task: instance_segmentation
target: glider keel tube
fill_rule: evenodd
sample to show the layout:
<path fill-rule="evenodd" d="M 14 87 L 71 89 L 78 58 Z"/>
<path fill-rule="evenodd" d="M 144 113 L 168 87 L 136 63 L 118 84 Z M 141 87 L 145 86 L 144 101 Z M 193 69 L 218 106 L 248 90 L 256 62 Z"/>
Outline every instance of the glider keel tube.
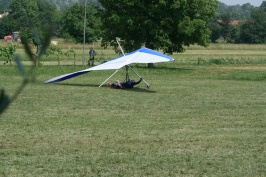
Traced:
<path fill-rule="evenodd" d="M 88 72 L 90 72 L 90 70 L 83 70 L 81 71 L 71 73 L 67 74 L 66 74 L 59 76 L 53 78 L 43 83 L 46 83 L 44 84 L 54 83 L 66 80 L 71 78 L 74 77 L 84 74 Z"/>

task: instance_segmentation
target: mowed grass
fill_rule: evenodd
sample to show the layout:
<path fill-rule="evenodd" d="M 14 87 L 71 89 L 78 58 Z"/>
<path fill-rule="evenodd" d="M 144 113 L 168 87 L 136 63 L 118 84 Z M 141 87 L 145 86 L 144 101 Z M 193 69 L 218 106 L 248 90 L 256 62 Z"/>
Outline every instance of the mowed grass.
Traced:
<path fill-rule="evenodd" d="M 183 54 L 174 54 L 176 62 L 156 64 L 154 69 L 148 69 L 143 65 L 133 65 L 134 69 L 152 86 L 148 90 L 143 82 L 133 89 L 127 90 L 117 90 L 111 89 L 106 86 L 97 87 L 115 71 L 95 71 L 62 82 L 58 84 L 42 84 L 47 80 L 56 76 L 84 69 L 82 66 L 48 66 L 44 64 L 35 69 L 36 81 L 29 84 L 18 98 L 0 117 L 0 176 L 159 176 L 266 176 L 266 94 L 265 87 L 266 75 L 265 52 L 263 48 L 258 51 L 262 59 L 246 62 L 237 62 L 233 64 L 224 59 L 219 65 L 212 61 L 213 50 L 221 51 L 217 48 L 209 51 L 196 48 L 187 51 L 188 61 L 182 60 Z M 11 96 L 22 81 L 15 65 L 0 65 L 0 84 Z M 126 72 L 122 69 L 115 75 L 109 81 L 124 80 Z M 203 53 L 211 59 L 198 63 L 197 59 L 198 55 L 188 55 L 192 53 Z M 130 78 L 138 80 L 136 75 L 130 71 Z M 235 49 L 235 54 L 247 50 Z M 256 54 L 251 52 L 244 60 Z"/>

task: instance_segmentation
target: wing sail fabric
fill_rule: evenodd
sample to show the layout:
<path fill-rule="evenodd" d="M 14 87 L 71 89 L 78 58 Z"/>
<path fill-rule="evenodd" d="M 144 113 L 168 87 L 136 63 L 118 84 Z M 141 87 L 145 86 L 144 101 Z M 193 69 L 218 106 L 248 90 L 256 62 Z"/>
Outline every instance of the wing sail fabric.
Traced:
<path fill-rule="evenodd" d="M 119 69 L 126 65 L 128 65 L 134 63 L 150 63 L 167 62 L 174 61 L 174 59 L 166 55 L 156 51 L 146 48 L 141 48 L 125 55 L 108 61 L 102 64 L 83 70 L 63 75 L 53 78 L 45 82 L 46 84 L 49 83 L 59 82 L 68 79 L 84 74 L 91 71 L 98 70 L 102 70 Z"/>
<path fill-rule="evenodd" d="M 102 70 L 115 69 L 119 69 L 123 67 L 124 66 L 134 63 L 151 63 L 166 62 L 173 61 L 174 59 L 166 55 L 156 51 L 146 48 L 142 48 L 127 54 L 124 56 L 119 57 L 102 64 L 88 69 L 88 70 L 92 71 L 93 70 Z"/>
<path fill-rule="evenodd" d="M 82 71 L 73 72 L 73 73 L 66 74 L 59 76 L 53 78 L 45 82 L 45 84 L 58 82 L 66 80 L 80 75 L 84 74 L 88 72 L 91 72 L 89 71 L 82 70 Z"/>

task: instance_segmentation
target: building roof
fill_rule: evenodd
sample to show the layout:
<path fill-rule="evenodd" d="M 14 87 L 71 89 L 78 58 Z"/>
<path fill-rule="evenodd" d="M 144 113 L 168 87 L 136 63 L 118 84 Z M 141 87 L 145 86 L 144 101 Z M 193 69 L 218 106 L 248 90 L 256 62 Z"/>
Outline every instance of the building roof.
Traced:
<path fill-rule="evenodd" d="M 238 25 L 241 21 L 239 20 L 231 20 L 230 24 L 234 25 Z M 217 20 L 218 23 L 223 23 L 223 20 Z"/>

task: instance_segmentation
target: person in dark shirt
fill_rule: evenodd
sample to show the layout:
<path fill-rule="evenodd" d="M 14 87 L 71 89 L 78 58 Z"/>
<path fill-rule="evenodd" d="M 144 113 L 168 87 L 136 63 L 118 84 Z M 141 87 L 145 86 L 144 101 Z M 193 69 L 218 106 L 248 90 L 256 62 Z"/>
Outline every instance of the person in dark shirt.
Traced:
<path fill-rule="evenodd" d="M 88 63 L 89 66 L 94 66 L 94 56 L 96 55 L 96 51 L 91 47 L 89 53 L 90 57 Z"/>
<path fill-rule="evenodd" d="M 125 89 L 132 88 L 136 85 L 140 83 L 142 80 L 142 78 L 139 78 L 141 79 L 137 82 L 134 81 L 136 80 L 130 80 L 126 82 L 121 82 L 117 81 L 116 83 L 108 83 L 108 85 L 110 88 L 121 89 Z"/>

